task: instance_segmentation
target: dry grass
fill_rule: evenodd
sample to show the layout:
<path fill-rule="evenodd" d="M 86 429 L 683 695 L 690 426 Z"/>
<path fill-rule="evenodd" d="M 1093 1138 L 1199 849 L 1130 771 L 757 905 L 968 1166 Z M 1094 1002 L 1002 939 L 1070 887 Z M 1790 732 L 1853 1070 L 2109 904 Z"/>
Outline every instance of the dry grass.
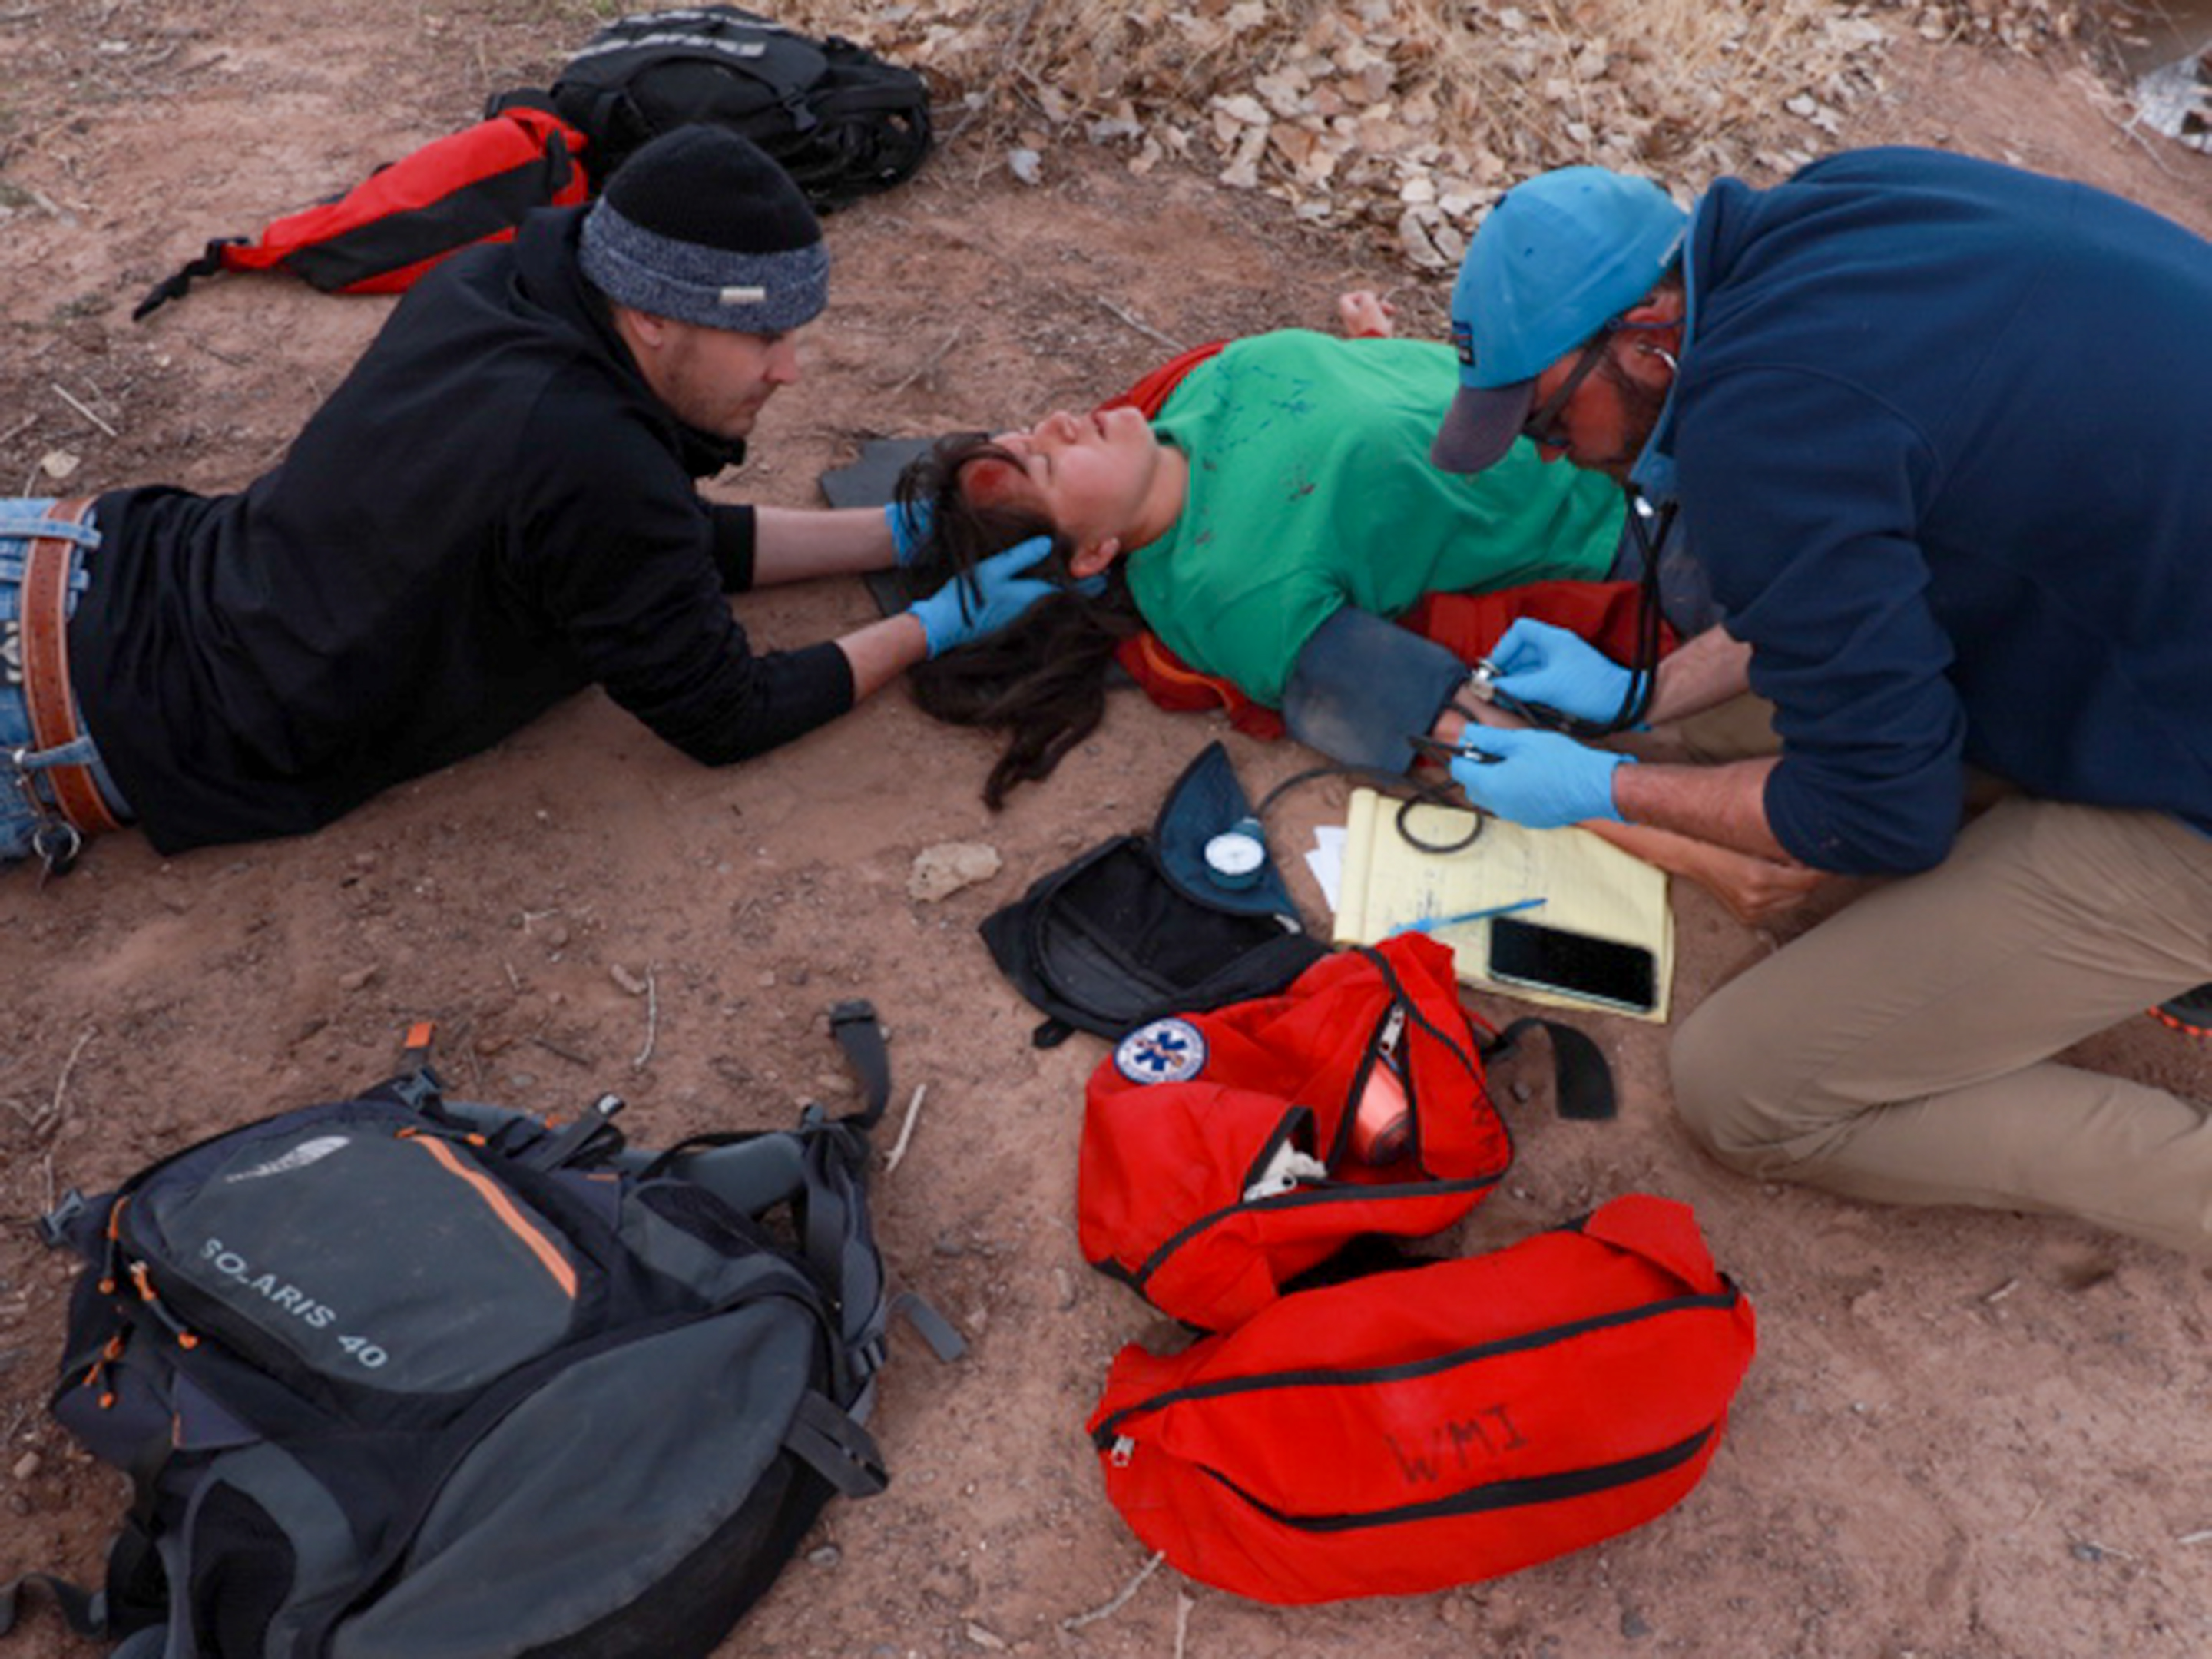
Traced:
<path fill-rule="evenodd" d="M 1382 228 L 1414 264 L 1441 270 L 1456 263 L 1466 230 L 1501 189 L 1535 170 L 1587 161 L 1653 176 L 1688 194 L 1723 172 L 1771 179 L 1833 146 L 1850 106 L 1879 88 L 1883 47 L 1902 30 L 2030 48 L 2074 37 L 2088 0 L 921 0 L 905 5 L 788 0 L 775 14 L 793 27 L 849 34 L 933 75 L 947 130 L 980 126 L 1013 153 L 1080 142 L 1119 147 L 1140 173 L 1170 157 L 1213 167 L 1225 185 L 1267 191 L 1310 222 Z"/>

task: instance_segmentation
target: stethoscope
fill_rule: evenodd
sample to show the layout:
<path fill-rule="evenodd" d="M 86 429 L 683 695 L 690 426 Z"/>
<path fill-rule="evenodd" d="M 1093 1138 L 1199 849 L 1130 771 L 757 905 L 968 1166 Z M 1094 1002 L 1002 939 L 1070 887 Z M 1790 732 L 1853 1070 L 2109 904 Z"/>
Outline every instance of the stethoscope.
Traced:
<path fill-rule="evenodd" d="M 1660 593 L 1660 562 L 1678 511 L 1674 501 L 1651 508 L 1634 484 L 1625 485 L 1628 524 L 1641 560 L 1634 653 L 1621 705 L 1612 717 L 1597 721 L 1513 696 L 1496 684 L 1503 672 L 1486 656 L 1474 665 L 1467 688 L 1470 695 L 1528 723 L 1582 739 L 1593 739 L 1637 728 L 1646 717 L 1656 683 L 1663 618 Z M 1252 813 L 1208 840 L 1202 850 L 1209 879 L 1225 890 L 1240 890 L 1257 884 L 1267 859 L 1261 817 L 1278 796 L 1295 785 L 1327 774 L 1361 775 L 1365 769 L 1331 766 L 1301 772 L 1275 787 Z M 1461 850 L 1480 836 L 1483 815 L 1462 838 L 1432 845 L 1412 833 L 1407 819 L 1411 808 L 1425 801 L 1445 805 L 1434 790 L 1422 790 L 1400 801 L 1396 829 L 1407 842 L 1425 852 L 1445 854 Z M 1424 734 L 1408 738 L 1417 749 L 1447 759 L 1481 751 L 1445 744 Z M 1674 368 L 1673 354 L 1653 348 Z M 1656 520 L 1656 530 L 1646 527 L 1647 516 Z"/>
<path fill-rule="evenodd" d="M 1595 720 L 1516 697 L 1496 685 L 1502 671 L 1486 656 L 1474 665 L 1468 687 L 1471 695 L 1528 722 L 1583 739 L 1594 739 L 1634 729 L 1644 721 L 1655 686 L 1663 617 L 1660 594 L 1660 562 L 1679 507 L 1674 499 L 1653 510 L 1636 484 L 1626 482 L 1627 521 L 1641 559 L 1635 651 L 1621 704 L 1611 719 Z M 1676 355 L 1655 343 L 1644 343 L 1639 349 L 1662 360 L 1678 377 L 1680 367 Z M 1645 526 L 1647 515 L 1656 519 L 1656 535 Z"/>
<path fill-rule="evenodd" d="M 1634 655 L 1630 666 L 1630 679 L 1619 709 L 1608 720 L 1592 720 L 1516 696 L 1497 685 L 1503 671 L 1487 656 L 1474 664 L 1468 687 L 1470 695 L 1527 722 L 1583 739 L 1596 738 L 1633 729 L 1644 721 L 1655 685 L 1663 618 L 1659 585 L 1660 560 L 1678 509 L 1673 501 L 1650 510 L 1633 485 L 1626 486 L 1628 526 L 1638 548 L 1641 562 Z M 1645 527 L 1646 516 L 1656 518 L 1656 532 Z"/>

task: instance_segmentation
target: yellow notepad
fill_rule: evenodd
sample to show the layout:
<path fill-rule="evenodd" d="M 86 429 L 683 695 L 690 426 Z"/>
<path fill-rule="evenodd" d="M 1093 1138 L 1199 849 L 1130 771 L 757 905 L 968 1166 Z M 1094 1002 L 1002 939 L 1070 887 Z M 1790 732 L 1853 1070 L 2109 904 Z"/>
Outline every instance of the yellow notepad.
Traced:
<path fill-rule="evenodd" d="M 1400 801 L 1362 787 L 1350 799 L 1334 938 L 1337 944 L 1371 944 L 1414 922 L 1542 896 L 1546 903 L 1526 912 L 1527 920 L 1643 947 L 1651 951 L 1656 970 L 1656 1006 L 1649 1014 L 1626 1015 L 1663 1024 L 1668 1016 L 1674 939 L 1665 873 L 1579 829 L 1534 831 L 1492 817 L 1471 846 L 1449 855 L 1423 853 L 1399 833 Z M 1489 922 L 1479 921 L 1437 930 L 1434 936 L 1453 949 L 1458 979 L 1488 991 L 1552 1006 L 1589 1009 L 1598 1006 L 1579 999 L 1498 983 L 1486 975 Z M 1462 838 L 1474 820 L 1470 812 L 1424 804 L 1408 809 L 1407 827 L 1425 843 L 1448 843 Z"/>

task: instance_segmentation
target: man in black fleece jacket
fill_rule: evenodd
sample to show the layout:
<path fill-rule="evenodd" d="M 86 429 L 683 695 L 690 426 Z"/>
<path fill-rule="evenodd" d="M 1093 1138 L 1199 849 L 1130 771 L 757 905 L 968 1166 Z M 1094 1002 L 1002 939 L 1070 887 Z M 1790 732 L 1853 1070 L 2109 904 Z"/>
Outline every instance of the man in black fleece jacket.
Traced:
<path fill-rule="evenodd" d="M 1048 587 L 1019 573 L 1042 546 L 844 637 L 794 651 L 753 653 L 724 596 L 760 585 L 891 566 L 927 532 L 894 512 L 779 509 L 708 502 L 695 485 L 738 460 L 762 405 L 799 374 L 797 332 L 825 303 L 829 257 L 804 196 L 761 150 L 724 131 L 690 126 L 663 137 L 630 159 L 594 207 L 536 213 L 512 244 L 469 250 L 418 284 L 276 469 L 233 495 L 143 487 L 100 496 L 72 544 L 65 672 L 82 725 L 65 750 L 40 740 L 1 750 L 0 858 L 68 839 L 58 779 L 69 771 L 162 851 L 312 830 L 391 786 L 490 746 L 560 701 L 593 683 L 687 755 L 715 765 L 759 755 L 842 714 L 915 661 L 1000 627 Z M 0 599 L 27 520 L 49 520 L 44 502 L 0 513 Z"/>

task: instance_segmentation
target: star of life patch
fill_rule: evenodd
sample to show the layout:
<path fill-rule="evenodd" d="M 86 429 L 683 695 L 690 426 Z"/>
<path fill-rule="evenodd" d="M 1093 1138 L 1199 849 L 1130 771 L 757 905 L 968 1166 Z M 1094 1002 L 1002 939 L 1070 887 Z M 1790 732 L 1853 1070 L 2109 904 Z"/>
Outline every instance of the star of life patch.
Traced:
<path fill-rule="evenodd" d="M 1152 1021 L 1121 1038 L 1115 1051 L 1115 1067 L 1131 1082 L 1141 1085 L 1182 1082 L 1198 1075 L 1206 1063 L 1207 1049 L 1203 1034 L 1188 1020 L 1170 1017 Z"/>

